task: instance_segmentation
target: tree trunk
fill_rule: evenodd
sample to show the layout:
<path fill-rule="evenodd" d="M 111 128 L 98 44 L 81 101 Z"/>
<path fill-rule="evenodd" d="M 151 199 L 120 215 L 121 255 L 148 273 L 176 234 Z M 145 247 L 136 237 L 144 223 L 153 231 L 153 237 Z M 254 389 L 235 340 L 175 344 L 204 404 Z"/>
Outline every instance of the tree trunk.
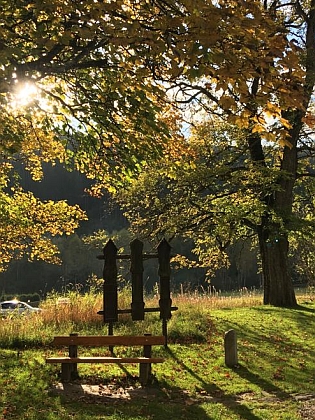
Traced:
<path fill-rule="evenodd" d="M 258 233 L 264 283 L 264 304 L 269 304 L 281 307 L 293 307 L 297 305 L 295 294 L 290 274 L 288 268 L 288 256 L 289 242 L 286 234 L 276 235 L 273 230 L 272 234 L 269 229 L 260 228 Z"/>
<path fill-rule="evenodd" d="M 288 224 L 292 217 L 293 193 L 294 186 L 296 179 L 298 158 L 297 153 L 297 143 L 302 125 L 303 111 L 293 111 L 284 116 L 292 121 L 292 128 L 288 139 L 291 143 L 291 147 L 285 146 L 283 152 L 278 180 L 279 187 L 275 193 L 265 196 L 263 200 L 267 207 L 260 224 L 257 228 L 264 283 L 264 304 L 269 304 L 282 307 L 295 307 L 297 304 L 292 281 L 288 265 L 288 255 L 289 247 L 288 234 L 289 228 Z M 252 159 L 255 164 L 261 166 L 266 166 L 263 153 L 261 139 L 255 134 L 248 137 L 248 143 Z M 273 220 L 275 213 L 281 222 L 278 223 Z"/>
<path fill-rule="evenodd" d="M 298 160 L 297 149 L 298 140 L 302 125 L 302 119 L 305 112 L 297 110 L 285 116 L 292 122 L 292 128 L 288 139 L 291 143 L 291 147 L 285 146 L 283 152 L 281 163 L 280 173 L 278 181 L 279 187 L 271 199 L 268 200 L 268 204 L 271 211 L 275 213 L 282 221 L 281 225 L 271 222 L 268 215 L 262 218 L 262 223 L 258 230 L 259 243 L 265 287 L 264 288 L 264 303 L 276 306 L 289 307 L 297 306 L 291 275 L 288 266 L 288 261 L 289 243 L 288 238 L 289 224 L 292 218 L 292 211 L 294 192 L 294 187 L 296 180 Z"/>
<path fill-rule="evenodd" d="M 264 198 L 268 208 L 260 223 L 262 224 L 258 228 L 258 236 L 264 282 L 264 303 L 284 307 L 292 307 L 297 305 L 296 299 L 288 263 L 289 242 L 288 235 L 290 228 L 289 224 L 292 219 L 292 211 L 294 192 L 294 187 L 296 180 L 298 160 L 297 147 L 300 132 L 302 127 L 303 111 L 296 110 L 284 116 L 292 122 L 292 127 L 289 133 L 288 139 L 292 147 L 284 146 L 283 153 L 278 180 L 279 187 L 273 195 Z M 276 214 L 281 222 L 278 223 L 273 220 L 271 214 Z"/>

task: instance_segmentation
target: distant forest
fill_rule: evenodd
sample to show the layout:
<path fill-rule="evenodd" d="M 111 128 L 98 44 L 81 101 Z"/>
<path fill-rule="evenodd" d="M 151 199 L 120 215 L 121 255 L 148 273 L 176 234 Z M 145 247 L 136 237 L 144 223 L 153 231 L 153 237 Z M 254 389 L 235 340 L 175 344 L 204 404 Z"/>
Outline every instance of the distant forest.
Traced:
<path fill-rule="evenodd" d="M 42 297 L 52 290 L 63 291 L 72 288 L 78 288 L 85 291 L 88 286 L 88 279 L 95 275 L 98 279 L 102 277 L 103 262 L 96 258 L 103 250 L 83 244 L 82 237 L 104 229 L 110 235 L 128 230 L 128 222 L 119 208 L 108 196 L 99 199 L 90 196 L 85 190 L 91 185 L 91 181 L 79 172 L 68 172 L 60 165 L 52 166 L 47 163 L 44 167 L 44 179 L 40 182 L 34 182 L 27 171 L 21 166 L 17 168 L 24 188 L 31 191 L 42 200 L 67 200 L 69 204 L 77 204 L 88 214 L 88 221 L 82 222 L 80 227 L 75 234 L 68 237 L 62 237 L 55 240 L 61 252 L 62 264 L 56 265 L 40 262 L 29 262 L 25 260 L 12 262 L 6 272 L 0 274 L 0 295 L 28 293 L 39 293 Z M 197 289 L 204 290 L 225 290 L 260 287 L 261 282 L 256 261 L 256 254 L 245 244 L 233 248 L 231 258 L 231 266 L 227 269 L 222 269 L 218 271 L 215 278 L 211 279 L 211 286 L 205 279 L 205 269 L 179 269 L 173 271 L 172 280 L 172 289 L 188 291 Z M 158 281 L 157 269 L 155 261 L 145 262 L 144 281 L 145 287 L 148 292 L 153 291 Z M 178 253 L 190 256 L 190 245 L 177 239 L 172 245 L 174 253 Z M 128 283 L 128 264 L 123 269 L 123 277 Z"/>

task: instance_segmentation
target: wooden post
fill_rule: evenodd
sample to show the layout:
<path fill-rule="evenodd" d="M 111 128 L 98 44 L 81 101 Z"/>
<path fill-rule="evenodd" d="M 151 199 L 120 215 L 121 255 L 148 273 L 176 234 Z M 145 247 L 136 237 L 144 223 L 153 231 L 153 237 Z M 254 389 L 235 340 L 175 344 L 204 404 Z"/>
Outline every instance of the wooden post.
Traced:
<path fill-rule="evenodd" d="M 77 345 L 70 345 L 69 348 L 69 357 L 75 357 L 75 359 L 78 355 L 78 350 Z M 71 369 L 71 379 L 76 379 L 78 378 L 78 374 L 77 365 L 78 364 L 74 363 L 70 365 Z M 70 336 L 78 336 L 78 334 L 76 333 L 70 333 Z"/>
<path fill-rule="evenodd" d="M 163 334 L 166 338 L 167 343 L 167 320 L 171 318 L 171 309 L 172 301 L 170 297 L 170 277 L 171 273 L 170 264 L 170 254 L 171 248 L 167 241 L 163 239 L 158 246 L 158 255 L 159 267 L 158 271 L 160 279 L 160 298 L 159 302 L 160 312 L 160 317 L 163 321 Z"/>
<path fill-rule="evenodd" d="M 159 267 L 158 271 L 160 279 L 160 298 L 159 302 L 160 310 L 160 319 L 170 319 L 172 315 L 171 314 L 171 307 L 172 301 L 170 297 L 170 277 L 171 273 L 170 264 L 170 254 L 171 248 L 167 241 L 163 239 L 158 246 L 158 255 Z"/>
<path fill-rule="evenodd" d="M 225 333 L 224 341 L 225 355 L 225 363 L 227 367 L 232 367 L 230 368 L 237 366 L 238 362 L 237 343 L 237 338 L 235 330 L 231 329 Z"/>
<path fill-rule="evenodd" d="M 113 330 L 114 323 L 113 322 L 109 322 L 108 325 L 108 334 L 109 336 L 113 336 L 114 331 Z M 114 355 L 114 346 L 110 345 L 108 348 L 112 355 Z"/>
<path fill-rule="evenodd" d="M 139 377 L 141 385 L 144 386 L 148 384 L 151 378 L 151 364 L 149 363 L 140 363 L 139 368 Z M 152 354 L 152 349 L 151 345 L 144 345 L 143 350 L 143 357 L 150 358 L 151 358 Z M 152 334 L 143 334 L 146 336 L 150 336 Z"/>
<path fill-rule="evenodd" d="M 72 380 L 73 379 L 77 379 L 78 377 L 77 363 L 62 363 L 61 366 L 61 378 L 62 382 L 68 382 Z M 69 345 L 68 353 L 69 357 L 77 357 L 77 345 Z M 78 336 L 78 334 L 76 333 L 71 333 L 70 336 Z"/>
<path fill-rule="evenodd" d="M 168 346 L 167 328 L 167 319 L 163 318 L 162 321 L 162 334 L 165 338 L 165 342 L 164 347 L 167 348 Z"/>
<path fill-rule="evenodd" d="M 132 301 L 131 306 L 132 320 L 144 320 L 144 306 L 145 306 L 143 298 L 143 270 L 144 272 L 143 263 L 143 244 L 140 240 L 136 239 L 130 243 L 131 253 L 131 264 L 130 268 L 132 281 Z"/>
<path fill-rule="evenodd" d="M 103 291 L 103 315 L 104 323 L 110 323 L 118 321 L 118 304 L 117 281 L 117 266 L 116 262 L 117 252 L 117 248 L 112 240 L 109 240 L 105 246 L 103 250 L 104 258 L 104 265 L 103 276 L 104 280 Z"/>

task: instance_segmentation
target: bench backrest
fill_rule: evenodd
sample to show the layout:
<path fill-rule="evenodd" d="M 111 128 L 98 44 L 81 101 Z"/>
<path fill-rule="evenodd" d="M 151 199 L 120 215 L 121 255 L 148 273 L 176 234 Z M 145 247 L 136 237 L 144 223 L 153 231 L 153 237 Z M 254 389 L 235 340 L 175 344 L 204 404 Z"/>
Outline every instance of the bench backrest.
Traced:
<path fill-rule="evenodd" d="M 165 345 L 165 337 L 163 336 L 101 336 L 76 336 L 60 336 L 54 337 L 52 344 L 56 346 L 80 345 L 85 346 L 133 346 L 156 345 Z"/>

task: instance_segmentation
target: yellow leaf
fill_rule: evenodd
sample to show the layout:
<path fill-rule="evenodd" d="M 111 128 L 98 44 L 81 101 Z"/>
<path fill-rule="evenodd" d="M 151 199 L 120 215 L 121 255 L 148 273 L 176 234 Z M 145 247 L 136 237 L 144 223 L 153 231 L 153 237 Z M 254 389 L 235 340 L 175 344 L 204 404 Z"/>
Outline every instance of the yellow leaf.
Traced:
<path fill-rule="evenodd" d="M 279 140 L 279 144 L 283 147 L 289 147 L 287 148 L 292 149 L 293 146 L 292 145 L 286 138 L 282 138 Z"/>
<path fill-rule="evenodd" d="M 219 102 L 222 107 L 222 108 L 226 109 L 235 108 L 235 100 L 231 97 L 226 95 L 222 95 Z"/>
<path fill-rule="evenodd" d="M 255 124 L 252 129 L 252 133 L 265 133 L 266 131 L 265 127 L 264 127 L 260 124 Z"/>
<path fill-rule="evenodd" d="M 280 118 L 279 120 L 284 127 L 288 129 L 292 128 L 292 126 L 290 122 L 286 119 L 284 118 Z"/>

